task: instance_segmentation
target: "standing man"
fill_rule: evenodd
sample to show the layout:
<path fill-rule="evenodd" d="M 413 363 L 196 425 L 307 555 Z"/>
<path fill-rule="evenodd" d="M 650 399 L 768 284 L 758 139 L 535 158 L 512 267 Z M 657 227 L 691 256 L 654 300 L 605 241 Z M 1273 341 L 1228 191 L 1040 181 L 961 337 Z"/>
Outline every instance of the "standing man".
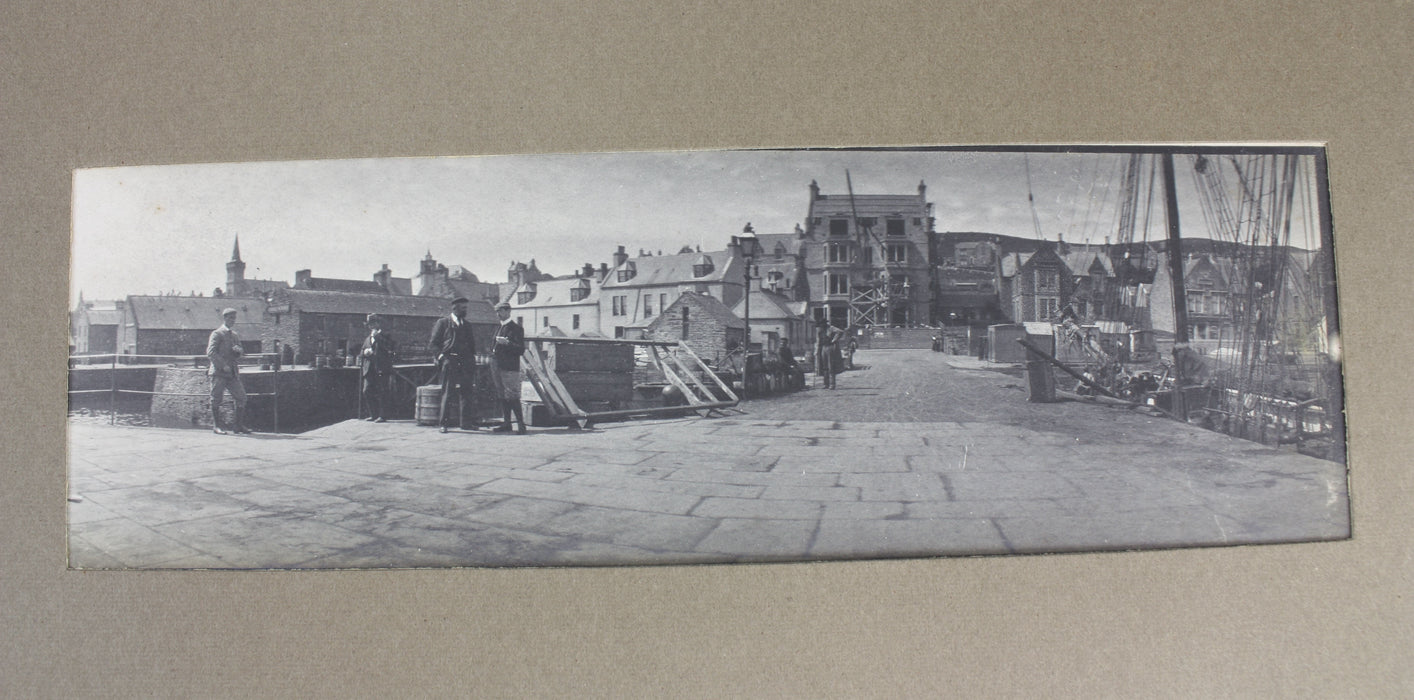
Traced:
<path fill-rule="evenodd" d="M 817 373 L 824 379 L 825 389 L 835 389 L 835 376 L 840 370 L 841 361 L 839 343 L 842 332 L 824 318 L 820 318 L 817 323 L 814 346 L 814 353 Z"/>
<path fill-rule="evenodd" d="M 803 379 L 788 338 L 782 338 L 778 351 L 778 356 L 788 383 L 788 388 L 794 390 L 802 387 Z"/>
<path fill-rule="evenodd" d="M 434 325 L 429 345 L 436 355 L 442 387 L 442 393 L 439 414 L 439 426 L 442 433 L 448 432 L 447 405 L 453 389 L 457 391 L 458 427 L 464 430 L 474 429 L 475 425 L 468 425 L 465 413 L 466 405 L 471 402 L 476 370 L 474 341 L 471 324 L 465 319 L 469 301 L 464 297 L 458 297 L 452 301 L 452 312 L 450 316 L 439 318 Z"/>
<path fill-rule="evenodd" d="M 213 421 L 213 433 L 227 435 L 227 430 L 223 428 L 220 416 L 220 405 L 224 393 L 229 393 L 235 404 L 234 425 L 230 428 L 233 432 L 247 434 L 252 431 L 244 423 L 247 396 L 238 373 L 238 362 L 243 352 L 237 335 L 233 328 L 238 312 L 233 307 L 222 310 L 223 325 L 211 333 L 206 354 L 209 360 L 210 392 L 210 405 Z"/>
<path fill-rule="evenodd" d="M 370 334 L 363 342 L 360 354 L 362 364 L 361 375 L 363 384 L 362 388 L 365 401 L 369 408 L 368 421 L 385 422 L 385 401 L 387 397 L 389 380 L 393 370 L 393 363 L 396 358 L 396 344 L 391 335 L 382 329 L 382 318 L 376 314 L 368 314 L 366 324 L 370 330 Z"/>
<path fill-rule="evenodd" d="M 520 359 L 525 347 L 523 328 L 510 319 L 511 306 L 503 301 L 495 309 L 500 322 L 495 339 L 495 346 L 493 350 L 493 386 L 502 405 L 503 423 L 492 431 L 505 434 L 512 430 L 511 417 L 515 416 L 518 434 L 526 434 L 526 430 L 521 403 L 521 388 Z"/>

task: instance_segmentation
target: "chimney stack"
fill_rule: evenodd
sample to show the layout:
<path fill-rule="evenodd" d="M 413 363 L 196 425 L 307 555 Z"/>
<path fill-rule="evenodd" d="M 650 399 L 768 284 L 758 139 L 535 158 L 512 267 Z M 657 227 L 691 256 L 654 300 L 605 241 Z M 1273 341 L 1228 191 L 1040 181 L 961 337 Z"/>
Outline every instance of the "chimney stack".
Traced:
<path fill-rule="evenodd" d="M 311 269 L 296 270 L 295 281 L 295 288 L 310 288 Z"/>
<path fill-rule="evenodd" d="M 627 253 L 625 251 L 625 246 L 619 245 L 616 251 L 613 255 L 613 263 L 614 267 L 618 267 L 622 265 L 627 261 L 628 257 Z"/>

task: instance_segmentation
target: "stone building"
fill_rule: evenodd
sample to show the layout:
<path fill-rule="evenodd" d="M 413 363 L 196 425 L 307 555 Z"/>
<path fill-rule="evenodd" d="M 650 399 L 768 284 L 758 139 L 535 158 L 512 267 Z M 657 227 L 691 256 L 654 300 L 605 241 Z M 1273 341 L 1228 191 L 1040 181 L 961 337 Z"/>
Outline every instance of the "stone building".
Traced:
<path fill-rule="evenodd" d="M 731 350 L 741 346 L 745 336 L 745 323 L 717 298 L 712 295 L 685 290 L 645 327 L 645 338 L 667 342 L 682 341 L 705 360 L 710 359 L 720 361 Z"/>
<path fill-rule="evenodd" d="M 75 309 L 70 313 L 70 322 L 71 354 L 105 354 L 117 352 L 117 336 L 124 312 L 126 301 L 85 301 L 81 293 Z"/>
<path fill-rule="evenodd" d="M 228 307 L 237 309 L 238 315 L 234 329 L 241 338 L 243 350 L 248 354 L 264 352 L 261 340 L 265 335 L 264 300 L 249 298 L 197 297 L 181 296 L 135 296 L 126 297 L 121 325 L 117 328 L 116 343 L 121 355 L 204 356 L 211 332 L 223 324 L 221 311 Z"/>
<path fill-rule="evenodd" d="M 487 302 L 493 306 L 502 299 L 500 284 L 482 282 L 469 270 L 459 265 L 449 267 L 436 261 L 429 251 L 420 263 L 419 274 L 412 282 L 412 293 L 417 296 L 450 299 L 464 296 L 470 300 Z"/>
<path fill-rule="evenodd" d="M 275 341 L 291 347 L 296 363 L 306 364 L 321 356 L 336 357 L 341 350 L 347 353 L 357 348 L 369 332 L 366 322 L 367 313 L 377 313 L 384 317 L 384 328 L 397 340 L 400 356 L 406 359 L 427 359 L 433 355 L 427 345 L 435 319 L 451 313 L 448 298 L 290 289 L 277 292 L 264 311 L 261 340 L 267 352 L 273 350 Z M 473 324 L 479 353 L 489 348 L 498 322 L 491 304 L 483 300 L 475 300 L 469 305 L 467 320 Z"/>
<path fill-rule="evenodd" d="M 513 316 L 529 336 L 604 337 L 600 331 L 600 299 L 601 278 L 593 266 L 587 263 L 573 276 L 528 281 L 519 285 L 508 295 L 507 302 L 511 304 Z"/>
<path fill-rule="evenodd" d="M 621 338 L 642 336 L 647 327 L 682 295 L 688 292 L 710 296 L 729 306 L 740 301 L 745 282 L 739 247 L 732 245 L 723 251 L 679 253 L 670 255 L 651 255 L 640 251 L 640 257 L 630 259 L 623 246 L 619 246 L 613 257 L 613 265 L 603 279 L 599 297 L 600 333 L 606 337 Z"/>
<path fill-rule="evenodd" d="M 1068 303 L 1081 321 L 1118 320 L 1121 295 L 1119 281 L 1114 263 L 1104 248 L 1086 245 L 1072 247 L 1061 255 L 1072 277 L 1073 291 Z"/>
<path fill-rule="evenodd" d="M 805 301 L 793 301 L 786 294 L 765 290 L 751 292 L 748 311 L 745 297 L 732 308 L 732 313 L 746 322 L 749 311 L 749 329 L 752 351 L 760 350 L 772 355 L 778 349 L 781 339 L 789 339 L 793 347 L 799 352 L 801 348 L 808 346 L 811 337 Z"/>
<path fill-rule="evenodd" d="M 1058 320 L 1061 311 L 1070 300 L 1074 287 L 1072 275 L 1053 245 L 1045 244 L 1032 254 L 1014 253 L 1003 256 L 999 262 L 999 294 L 1002 305 L 1015 323 Z"/>
<path fill-rule="evenodd" d="M 805 224 L 799 234 L 812 317 L 829 319 L 837 325 L 907 326 L 932 323 L 934 221 L 931 204 L 926 199 L 926 185 L 920 182 L 917 193 L 902 195 L 824 194 L 813 180 Z"/>

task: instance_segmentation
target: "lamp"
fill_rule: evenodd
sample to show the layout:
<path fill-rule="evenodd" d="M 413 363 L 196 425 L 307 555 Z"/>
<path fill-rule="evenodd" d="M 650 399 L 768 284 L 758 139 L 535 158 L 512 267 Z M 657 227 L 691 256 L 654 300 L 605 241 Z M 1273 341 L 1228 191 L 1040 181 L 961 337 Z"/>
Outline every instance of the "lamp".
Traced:
<path fill-rule="evenodd" d="M 744 227 L 741 236 L 733 236 L 733 243 L 738 249 L 744 261 L 744 325 L 745 329 L 743 355 L 742 378 L 742 389 L 744 397 L 750 385 L 748 379 L 749 367 L 750 341 L 750 291 L 752 276 L 752 266 L 755 258 L 761 254 L 762 248 L 749 221 Z"/>

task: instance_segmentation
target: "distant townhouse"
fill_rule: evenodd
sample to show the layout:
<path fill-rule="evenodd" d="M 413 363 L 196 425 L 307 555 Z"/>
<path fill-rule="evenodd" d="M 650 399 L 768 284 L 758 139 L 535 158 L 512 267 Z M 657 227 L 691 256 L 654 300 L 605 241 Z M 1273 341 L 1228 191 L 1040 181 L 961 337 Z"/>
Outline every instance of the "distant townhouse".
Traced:
<path fill-rule="evenodd" d="M 524 282 L 516 287 L 509 295 L 507 301 L 511 305 L 513 316 L 529 336 L 603 337 L 600 328 L 600 273 L 591 265 L 585 264 L 583 268 L 572 276 Z"/>
<path fill-rule="evenodd" d="M 926 185 L 920 182 L 916 194 L 900 195 L 824 194 L 813 180 L 805 225 L 800 234 L 811 316 L 830 319 L 836 325 L 907 326 L 932 323 L 934 221 L 931 203 L 926 201 Z"/>
<path fill-rule="evenodd" d="M 679 253 L 671 255 L 650 255 L 642 252 L 638 258 L 629 258 L 623 246 L 619 246 L 613 257 L 613 265 L 603 279 L 599 296 L 599 313 L 600 333 L 606 337 L 619 338 L 643 337 L 646 328 L 684 293 L 692 292 L 713 297 L 729 307 L 740 301 L 745 283 L 740 249 L 734 244 L 724 251 Z"/>
<path fill-rule="evenodd" d="M 810 344 L 811 335 L 806 301 L 793 301 L 788 295 L 768 290 L 753 290 L 750 295 L 750 309 L 747 308 L 747 300 L 744 296 L 731 310 L 734 315 L 745 320 L 749 314 L 749 333 L 753 351 L 758 347 L 767 354 L 773 354 L 779 347 L 782 339 L 788 339 L 797 353 Z"/>
<path fill-rule="evenodd" d="M 473 301 L 484 301 L 494 306 L 502 297 L 500 285 L 481 281 L 467 269 L 459 265 L 449 267 L 438 262 L 429 251 L 420 262 L 419 274 L 412 282 L 412 293 L 417 296 L 451 299 L 463 297 Z"/>
<path fill-rule="evenodd" d="M 1120 284 L 1113 261 L 1105 250 L 1097 246 L 1071 246 L 1061 256 L 1072 278 L 1072 293 L 1067 303 L 1081 321 L 1117 320 L 1119 316 L 1121 295 Z"/>

